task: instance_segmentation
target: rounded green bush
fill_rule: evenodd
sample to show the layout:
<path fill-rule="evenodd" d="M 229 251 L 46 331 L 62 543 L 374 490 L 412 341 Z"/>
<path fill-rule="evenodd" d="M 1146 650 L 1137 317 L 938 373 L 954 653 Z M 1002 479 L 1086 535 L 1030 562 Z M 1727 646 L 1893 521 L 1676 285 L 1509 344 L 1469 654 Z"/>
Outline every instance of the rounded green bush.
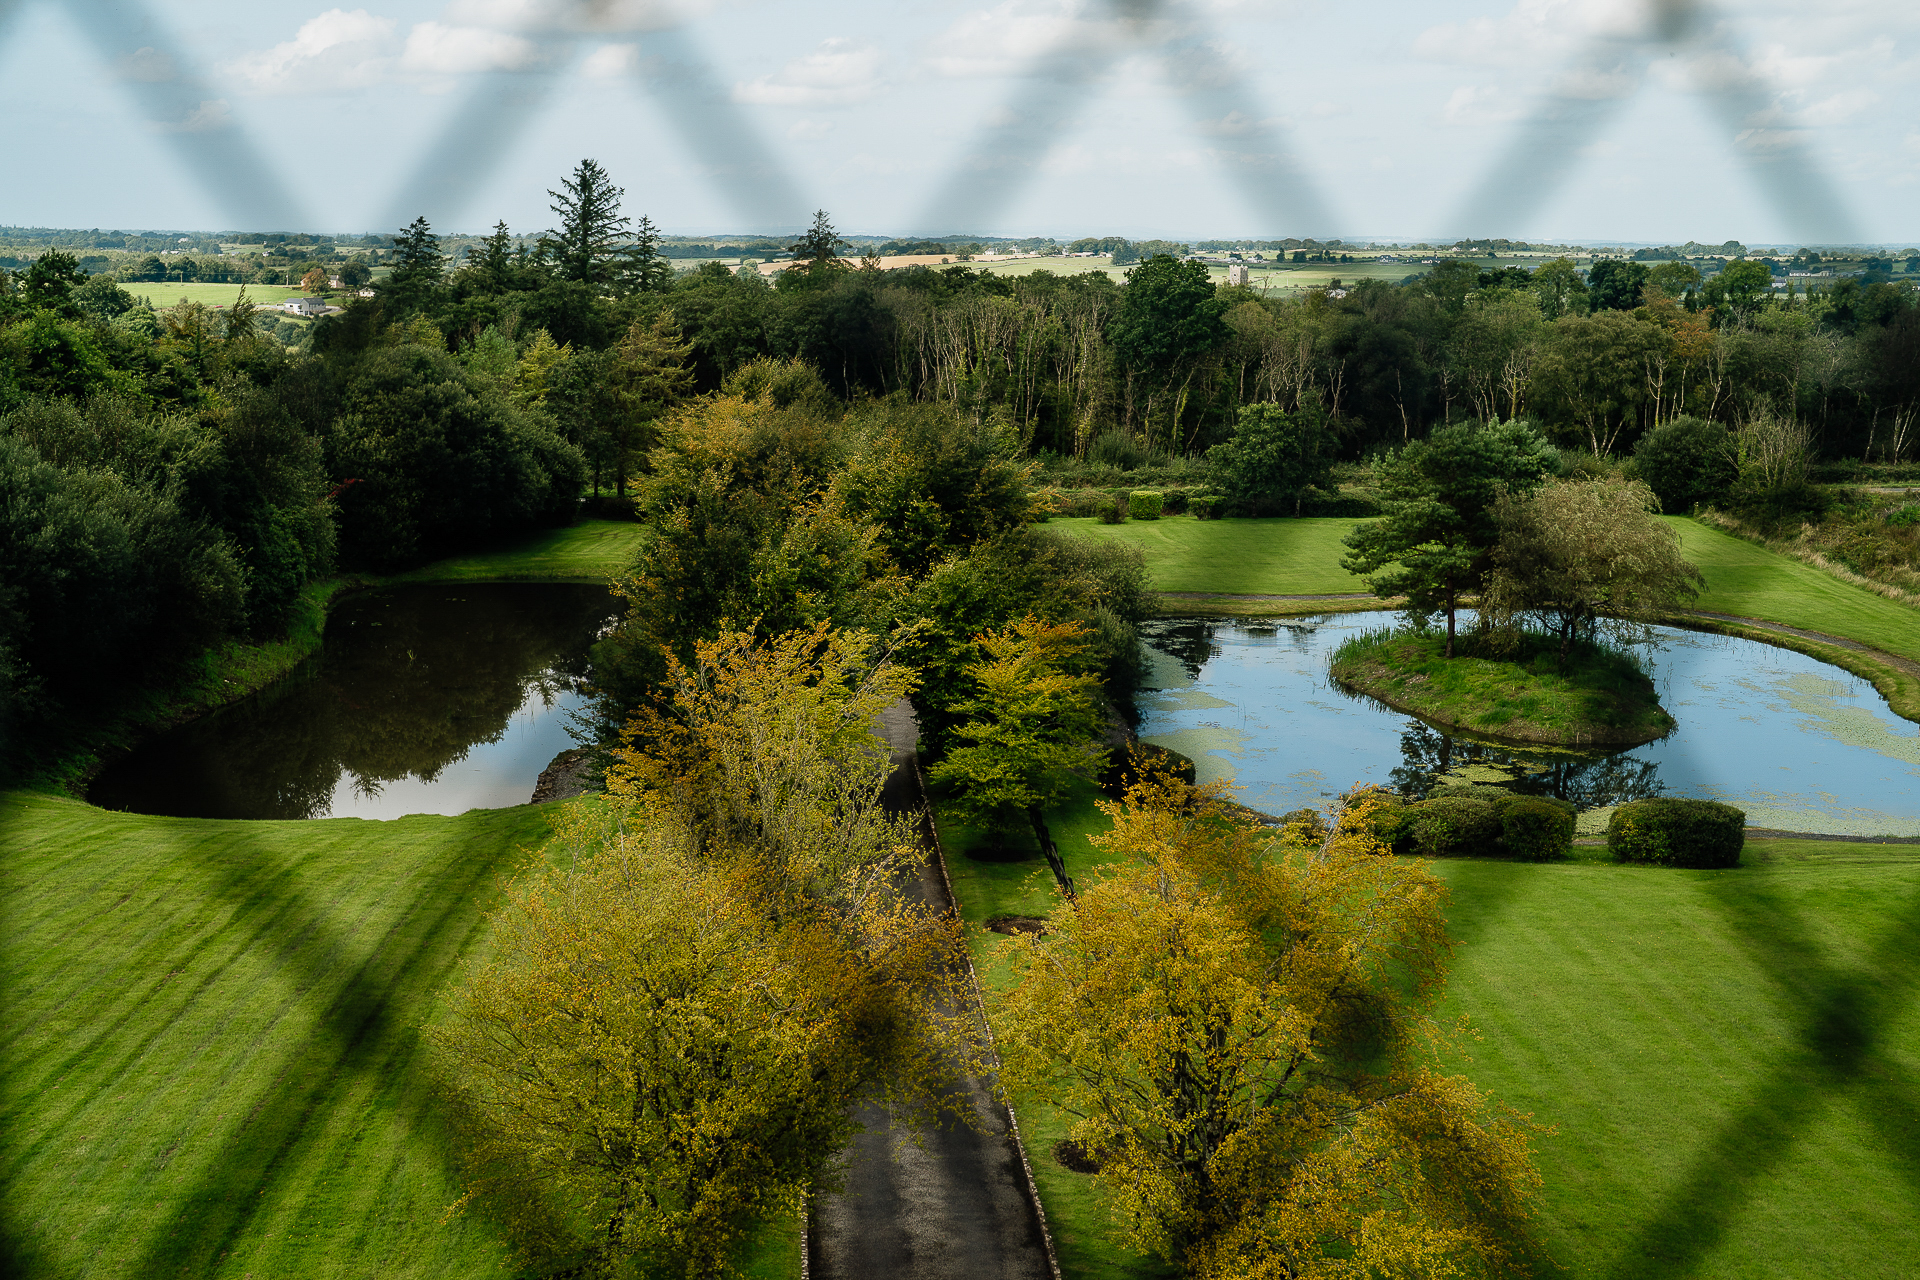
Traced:
<path fill-rule="evenodd" d="M 1128 501 L 1129 515 L 1133 519 L 1151 520 L 1158 519 L 1161 515 L 1164 499 L 1159 491 L 1131 491 Z"/>
<path fill-rule="evenodd" d="M 1442 796 L 1409 806 L 1396 849 L 1404 842 L 1409 852 L 1431 857 L 1486 856 L 1496 852 L 1495 845 L 1503 833 L 1499 812 L 1494 804 L 1477 798 Z"/>
<path fill-rule="evenodd" d="M 1501 816 L 1501 838 L 1510 856 L 1524 860 L 1541 861 L 1565 858 L 1570 853 L 1575 827 L 1575 815 L 1570 806 L 1543 798 L 1520 796 L 1506 805 Z"/>
<path fill-rule="evenodd" d="M 1200 495 L 1188 500 L 1187 509 L 1197 519 L 1217 519 L 1221 500 L 1215 495 Z"/>
<path fill-rule="evenodd" d="M 1723 868 L 1737 865 L 1744 840 L 1745 815 L 1742 809 L 1722 803 L 1695 799 L 1655 798 L 1622 804 L 1612 813 L 1607 830 L 1608 847 L 1617 861 L 1694 868 Z"/>
<path fill-rule="evenodd" d="M 1115 524 L 1123 522 L 1127 517 L 1125 507 L 1115 498 L 1109 497 L 1100 500 L 1095 504 L 1094 513 L 1101 523 Z"/>

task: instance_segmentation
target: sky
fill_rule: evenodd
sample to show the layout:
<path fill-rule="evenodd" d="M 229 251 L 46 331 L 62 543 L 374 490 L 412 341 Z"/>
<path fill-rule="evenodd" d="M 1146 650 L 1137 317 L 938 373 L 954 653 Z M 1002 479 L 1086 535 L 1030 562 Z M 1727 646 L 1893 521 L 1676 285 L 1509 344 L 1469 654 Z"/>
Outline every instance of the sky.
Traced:
<path fill-rule="evenodd" d="M 625 211 L 681 235 L 793 231 L 824 208 L 842 233 L 1452 241 L 1459 237 L 1662 243 L 1920 243 L 1920 6 L 1891 0 L 1764 0 L 1713 7 L 1686 0 L 834 0 L 373 0 L 361 8 L 276 0 L 0 0 L 0 224 L 93 228 L 390 231 L 420 215 L 444 232 L 552 226 L 548 193 L 585 156 L 599 161 L 626 190 Z"/>

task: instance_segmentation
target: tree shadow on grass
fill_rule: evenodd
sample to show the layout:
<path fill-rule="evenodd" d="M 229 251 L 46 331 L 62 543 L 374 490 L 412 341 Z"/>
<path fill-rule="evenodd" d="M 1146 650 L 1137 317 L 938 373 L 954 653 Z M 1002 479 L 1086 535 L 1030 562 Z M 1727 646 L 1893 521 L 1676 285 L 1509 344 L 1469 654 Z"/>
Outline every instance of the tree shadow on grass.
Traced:
<path fill-rule="evenodd" d="M 485 923 L 474 906 L 513 855 L 474 857 L 475 833 L 450 834 L 445 847 L 430 855 L 437 909 L 413 906 L 399 914 L 374 946 L 357 945 L 275 855 L 193 859 L 185 848 L 176 853 L 180 864 L 203 872 L 206 896 L 232 904 L 230 919 L 221 929 L 191 942 L 188 955 L 198 955 L 227 930 L 244 930 L 246 941 L 234 958 L 256 947 L 274 947 L 273 961 L 296 992 L 328 993 L 312 1033 L 289 1049 L 274 1078 L 251 1099 L 231 1099 L 229 1111 L 252 1105 L 242 1121 L 223 1135 L 217 1152 L 191 1186 L 174 1196 L 178 1208 L 153 1231 L 128 1273 L 137 1276 L 210 1275 L 264 1213 L 280 1208 L 283 1180 L 340 1102 L 358 1087 L 396 1100 L 392 1113 L 442 1165 L 450 1183 L 459 1182 L 457 1137 L 434 1099 L 445 1095 L 417 1041 L 431 996 L 444 989 Z M 36 1215 L 8 1194 L 0 1259 L 27 1259 L 34 1247 L 29 1224 Z M 111 1090 L 165 1028 L 150 1033 L 103 1076 L 91 1096 Z M 188 1004 L 215 984 L 225 966 L 201 980 Z M 89 1052 L 111 1044 L 113 1029 L 92 1037 Z M 364 951 L 364 958 L 342 977 L 344 958 Z M 35 1149 L 59 1138 L 62 1127 L 55 1124 Z M 148 1179 L 159 1179 L 168 1162 L 154 1161 Z M 341 1156 L 328 1156 L 331 1172 L 342 1173 Z M 132 1012 L 115 1019 L 114 1030 L 125 1025 Z M 31 1151 L 13 1162 L 16 1171 Z"/>
<path fill-rule="evenodd" d="M 1725 915 L 1758 967 L 1767 972 L 1791 1009 L 1792 1039 L 1767 1079 L 1735 1106 L 1729 1119 L 1701 1147 L 1689 1171 L 1664 1198 L 1663 1206 L 1618 1254 L 1606 1275 L 1628 1280 L 1655 1274 L 1690 1275 L 1714 1252 L 1756 1190 L 1757 1181 L 1781 1165 L 1803 1130 L 1829 1107 L 1854 1103 L 1881 1136 L 1884 1155 L 1920 1203 L 1920 1150 L 1913 1141 L 1920 1128 L 1920 1093 L 1881 1052 L 1881 1034 L 1920 989 L 1920 893 L 1916 893 L 1882 934 L 1864 964 L 1849 970 L 1830 963 L 1790 904 L 1778 896 L 1754 896 L 1731 881 L 1710 880 Z M 1873 1086 L 1872 1099 L 1862 1098 L 1863 1086 Z"/>

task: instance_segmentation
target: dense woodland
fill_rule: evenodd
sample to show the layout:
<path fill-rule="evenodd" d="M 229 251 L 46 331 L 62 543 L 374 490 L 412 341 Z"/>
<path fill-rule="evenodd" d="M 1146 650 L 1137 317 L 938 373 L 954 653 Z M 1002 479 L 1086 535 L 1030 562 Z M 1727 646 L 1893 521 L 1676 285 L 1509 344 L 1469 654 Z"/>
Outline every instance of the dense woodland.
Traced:
<path fill-rule="evenodd" d="M 0 280 L 0 695 L 11 749 L 126 681 L 151 683 L 222 640 L 279 635 L 309 582 L 337 571 L 389 571 L 590 509 L 651 524 L 630 620 L 606 655 L 609 726 L 657 673 L 659 650 L 759 616 L 770 632 L 823 621 L 883 627 L 929 615 L 928 593 L 1000 595 L 950 612 L 954 627 L 1000 625 L 1044 596 L 1106 636 L 1093 660 L 1118 673 L 1129 663 L 1128 615 L 1139 612 L 1137 567 L 1081 564 L 1030 524 L 1061 504 L 1045 488 L 1158 471 L 1242 514 L 1369 514 L 1334 473 L 1384 456 L 1450 423 L 1526 419 L 1557 446 L 1563 471 L 1638 455 L 1668 510 L 1712 502 L 1793 517 L 1821 506 L 1808 466 L 1819 459 L 1910 460 L 1920 393 L 1920 310 L 1912 284 L 1877 271 L 1804 294 L 1774 289 L 1768 265 L 1735 259 L 1711 277 L 1687 260 L 1493 268 L 1447 259 L 1402 285 L 1371 281 L 1282 300 L 1210 283 L 1202 264 L 1157 254 L 1116 282 L 1105 273 L 994 275 L 962 265 L 883 272 L 853 265 L 824 213 L 788 250 L 795 265 L 772 280 L 712 263 L 676 272 L 648 221 L 630 223 L 605 172 L 586 162 L 556 196 L 558 228 L 530 242 L 502 225 L 455 267 L 423 218 L 385 245 L 377 288 L 290 345 L 249 306 L 152 308 L 58 249 Z"/>

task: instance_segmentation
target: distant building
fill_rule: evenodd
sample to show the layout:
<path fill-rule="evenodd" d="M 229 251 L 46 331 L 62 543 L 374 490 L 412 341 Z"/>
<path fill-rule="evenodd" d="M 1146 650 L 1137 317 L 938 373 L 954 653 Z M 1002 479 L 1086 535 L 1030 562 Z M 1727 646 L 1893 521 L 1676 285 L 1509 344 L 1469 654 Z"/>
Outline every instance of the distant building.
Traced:
<path fill-rule="evenodd" d="M 356 296 L 362 298 L 371 298 L 375 296 L 375 292 L 373 289 L 364 287 L 357 291 Z"/>
<path fill-rule="evenodd" d="M 286 300 L 279 304 L 281 310 L 297 315 L 306 316 L 318 315 L 329 309 L 327 304 L 319 298 L 311 297 L 299 297 Z"/>
<path fill-rule="evenodd" d="M 1227 284 L 1234 286 L 1243 286 L 1250 284 L 1250 269 L 1245 263 L 1233 263 L 1227 267 Z"/>

